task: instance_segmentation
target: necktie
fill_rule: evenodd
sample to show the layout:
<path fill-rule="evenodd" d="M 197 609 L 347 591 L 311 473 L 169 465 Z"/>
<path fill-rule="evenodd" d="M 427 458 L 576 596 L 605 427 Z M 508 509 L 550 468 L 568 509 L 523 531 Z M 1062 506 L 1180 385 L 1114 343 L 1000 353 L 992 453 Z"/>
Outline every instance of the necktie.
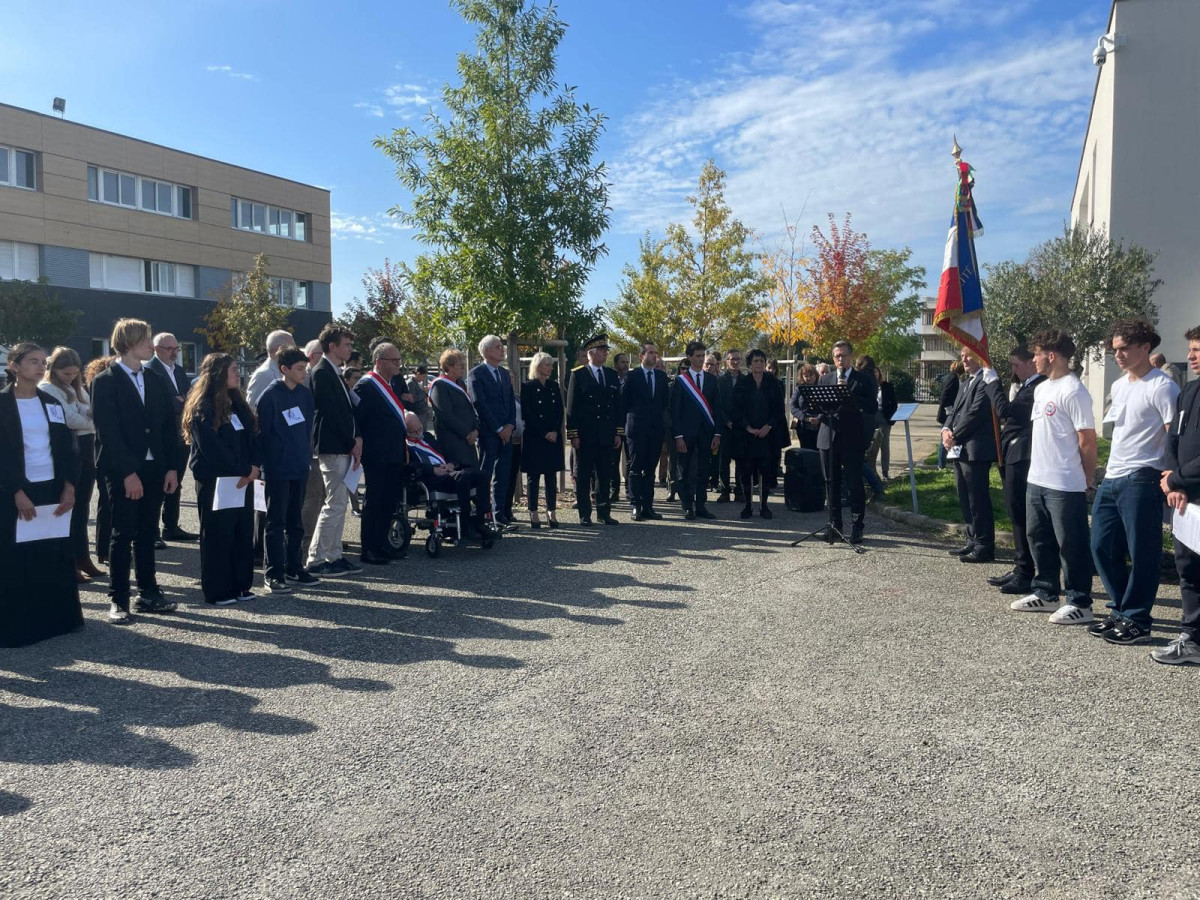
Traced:
<path fill-rule="evenodd" d="M 696 379 L 697 389 L 702 392 L 703 386 L 703 380 L 702 382 L 703 375 L 703 371 L 696 373 Z"/>
<path fill-rule="evenodd" d="M 592 370 L 597 383 L 602 384 L 601 374 L 599 367 L 593 367 Z"/>
<path fill-rule="evenodd" d="M 502 383 L 502 379 L 501 374 L 498 368 L 495 371 L 495 380 L 498 385 Z"/>
<path fill-rule="evenodd" d="M 653 399 L 654 395 L 654 381 L 653 372 L 647 372 L 647 376 L 649 383 L 649 389 L 650 398 Z"/>
<path fill-rule="evenodd" d="M 846 380 L 846 371 L 839 369 L 838 372 L 838 384 L 845 384 Z"/>

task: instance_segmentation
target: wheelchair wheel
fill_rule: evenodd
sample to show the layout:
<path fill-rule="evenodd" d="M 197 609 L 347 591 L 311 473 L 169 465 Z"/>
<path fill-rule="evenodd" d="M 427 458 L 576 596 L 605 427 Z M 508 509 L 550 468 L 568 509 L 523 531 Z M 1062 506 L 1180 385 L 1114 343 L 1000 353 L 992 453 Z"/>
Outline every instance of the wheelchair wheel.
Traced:
<path fill-rule="evenodd" d="M 432 558 L 436 558 L 440 556 L 442 545 L 442 539 L 441 535 L 435 533 L 430 535 L 427 539 L 425 545 L 428 556 Z"/>
<path fill-rule="evenodd" d="M 388 545 L 395 551 L 403 551 L 410 545 L 413 533 L 413 528 L 405 513 L 396 513 L 391 522 L 387 534 Z"/>

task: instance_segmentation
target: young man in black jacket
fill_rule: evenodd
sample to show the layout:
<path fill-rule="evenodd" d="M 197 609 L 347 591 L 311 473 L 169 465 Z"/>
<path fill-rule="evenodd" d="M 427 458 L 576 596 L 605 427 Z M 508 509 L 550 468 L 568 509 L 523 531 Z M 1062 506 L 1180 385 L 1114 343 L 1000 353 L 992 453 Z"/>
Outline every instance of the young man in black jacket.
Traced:
<path fill-rule="evenodd" d="M 109 343 L 119 358 L 94 378 L 92 390 L 93 416 L 101 448 L 97 466 L 107 481 L 112 507 L 112 534 L 109 552 L 110 606 L 109 620 L 115 624 L 129 623 L 131 555 L 136 544 L 136 572 L 139 598 L 136 607 L 138 612 L 163 613 L 175 611 L 176 604 L 165 599 L 156 581 L 155 558 L 158 519 L 163 496 L 174 492 L 178 485 L 178 460 L 177 421 L 166 381 L 143 368 L 153 354 L 150 325 L 142 320 L 120 319 L 115 325 Z"/>

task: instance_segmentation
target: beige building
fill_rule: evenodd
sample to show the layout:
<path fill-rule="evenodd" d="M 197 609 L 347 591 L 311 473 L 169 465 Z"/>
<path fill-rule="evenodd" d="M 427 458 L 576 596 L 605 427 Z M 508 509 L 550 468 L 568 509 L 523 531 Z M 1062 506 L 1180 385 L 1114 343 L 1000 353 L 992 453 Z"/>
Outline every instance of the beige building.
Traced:
<path fill-rule="evenodd" d="M 1195 0 L 1113 0 L 1106 29 L 1094 58 L 1099 64 L 1093 102 L 1071 207 L 1071 222 L 1106 228 L 1114 238 L 1138 244 L 1158 253 L 1155 274 L 1164 281 L 1155 296 L 1163 341 L 1161 352 L 1187 377 L 1185 331 L 1200 324 L 1200 187 L 1195 179 L 1193 153 L 1200 144 L 1200 108 L 1195 99 L 1200 76 L 1200 3 Z M 1085 380 L 1095 401 L 1098 421 L 1106 394 L 1118 371 L 1111 355 L 1101 360 L 1085 362 Z"/>
<path fill-rule="evenodd" d="M 126 315 L 147 319 L 157 331 L 173 331 L 183 347 L 185 367 L 192 372 L 207 348 L 195 332 L 220 293 L 251 267 L 255 254 L 268 256 L 273 288 L 280 303 L 288 307 L 297 340 L 310 340 L 330 318 L 331 253 L 329 191 L 16 107 L 0 104 L 0 279 L 46 279 L 67 306 L 83 312 L 76 338 L 70 342 L 87 360 L 108 352 L 107 339 L 113 320 Z"/>
<path fill-rule="evenodd" d="M 937 304 L 937 297 L 925 297 L 922 301 L 921 323 L 919 332 L 922 344 L 916 376 L 923 381 L 943 374 L 949 370 L 950 363 L 959 358 L 959 345 L 948 338 L 945 332 L 933 325 Z"/>

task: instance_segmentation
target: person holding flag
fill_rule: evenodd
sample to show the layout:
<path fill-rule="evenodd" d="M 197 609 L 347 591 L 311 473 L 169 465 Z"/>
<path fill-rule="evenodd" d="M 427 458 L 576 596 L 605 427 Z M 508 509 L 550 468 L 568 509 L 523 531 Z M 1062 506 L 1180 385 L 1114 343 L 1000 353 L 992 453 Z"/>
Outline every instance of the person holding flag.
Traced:
<path fill-rule="evenodd" d="M 688 342 L 685 351 L 688 364 L 676 378 L 670 394 L 671 420 L 674 433 L 680 501 L 687 520 L 717 518 L 706 509 L 708 479 L 711 456 L 720 446 L 723 424 L 715 413 L 720 403 L 717 377 L 703 371 L 706 348 L 702 341 Z"/>
<path fill-rule="evenodd" d="M 400 353 L 393 344 L 385 342 L 376 346 L 372 353 L 373 369 L 359 381 L 354 390 L 359 400 L 354 412 L 362 439 L 362 461 L 366 483 L 365 499 L 361 525 L 361 562 L 370 565 L 386 565 L 400 555 L 390 549 L 386 538 L 391 520 L 399 502 L 402 485 L 403 468 L 407 462 L 405 408 L 391 386 L 392 379 L 398 374 L 401 363 Z"/>

